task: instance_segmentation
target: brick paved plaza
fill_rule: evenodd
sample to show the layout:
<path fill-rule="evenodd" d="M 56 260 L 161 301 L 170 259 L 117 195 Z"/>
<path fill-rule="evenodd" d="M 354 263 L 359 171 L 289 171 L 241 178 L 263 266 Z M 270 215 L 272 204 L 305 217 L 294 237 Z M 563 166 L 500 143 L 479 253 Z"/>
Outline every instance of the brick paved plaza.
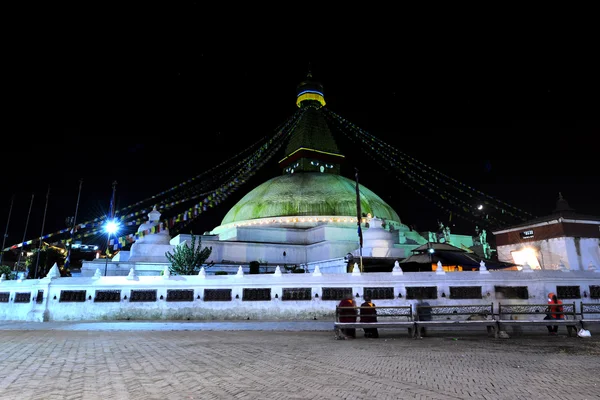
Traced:
<path fill-rule="evenodd" d="M 421 340 L 410 339 L 404 331 L 380 331 L 380 339 L 364 339 L 361 330 L 355 340 L 336 340 L 326 321 L 288 330 L 264 323 L 265 330 L 253 325 L 246 331 L 242 321 L 234 328 L 214 326 L 210 330 L 202 328 L 202 324 L 162 323 L 157 325 L 132 323 L 121 325 L 106 323 L 89 324 L 0 322 L 1 353 L 0 358 L 0 399 L 140 399 L 505 399 L 600 399 L 600 334 L 592 333 L 592 338 L 569 338 L 564 331 L 557 337 L 550 337 L 541 330 L 506 339 L 495 339 L 480 332 L 457 334 L 441 331 Z"/>

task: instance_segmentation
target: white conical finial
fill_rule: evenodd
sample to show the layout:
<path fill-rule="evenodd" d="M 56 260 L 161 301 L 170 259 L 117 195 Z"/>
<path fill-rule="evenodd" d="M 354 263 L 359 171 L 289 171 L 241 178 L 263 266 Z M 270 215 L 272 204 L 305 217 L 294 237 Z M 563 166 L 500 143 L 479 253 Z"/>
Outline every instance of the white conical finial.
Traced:
<path fill-rule="evenodd" d="M 54 279 L 60 277 L 60 273 L 59 268 L 56 262 L 53 265 L 46 276 L 46 278 Z"/>
<path fill-rule="evenodd" d="M 396 260 L 394 263 L 394 266 L 392 271 L 392 275 L 403 275 L 403 271 L 400 266 L 399 263 L 400 262 Z"/>
<path fill-rule="evenodd" d="M 206 277 L 206 273 L 205 268 L 206 267 L 202 266 L 198 274 L 201 278 L 205 278 Z"/>
<path fill-rule="evenodd" d="M 275 270 L 274 272 L 274 276 L 282 276 L 282 273 L 279 265 L 277 265 Z"/>
<path fill-rule="evenodd" d="M 527 262 L 525 262 L 522 266 L 522 272 L 529 273 L 535 272 L 533 270 Z"/>
<path fill-rule="evenodd" d="M 6 280 L 6 275 L 4 272 L 0 277 L 0 282 Z"/>
<path fill-rule="evenodd" d="M 161 214 L 157 209 L 155 204 L 152 210 L 148 215 L 148 221 L 153 222 L 159 221 Z"/>
<path fill-rule="evenodd" d="M 436 270 L 436 274 L 445 274 L 445 272 L 442 265 L 441 261 L 438 261 Z"/>
<path fill-rule="evenodd" d="M 170 277 L 171 273 L 169 267 L 170 266 L 165 266 L 164 270 L 163 271 L 163 279 L 168 280 Z"/>
<path fill-rule="evenodd" d="M 94 279 L 98 279 L 102 277 L 102 274 L 99 268 L 97 268 L 92 278 Z"/>
<path fill-rule="evenodd" d="M 486 266 L 484 261 L 482 260 L 481 259 L 480 264 L 479 272 L 485 274 L 489 273 L 489 272 Z"/>
<path fill-rule="evenodd" d="M 125 278 L 128 280 L 138 280 L 138 278 L 134 267 L 132 267 L 129 272 L 128 276 Z M 166 279 L 168 279 L 167 277 Z"/>
<path fill-rule="evenodd" d="M 317 264 L 315 267 L 312 275 L 315 276 L 322 276 L 322 274 L 320 270 L 320 268 Z"/>
<path fill-rule="evenodd" d="M 238 277 L 242 277 L 244 274 L 242 266 L 240 265 L 237 272 L 236 276 Z"/>
<path fill-rule="evenodd" d="M 360 271 L 357 263 L 354 263 L 353 269 L 352 271 L 352 275 L 357 276 L 361 275 L 361 273 Z"/>

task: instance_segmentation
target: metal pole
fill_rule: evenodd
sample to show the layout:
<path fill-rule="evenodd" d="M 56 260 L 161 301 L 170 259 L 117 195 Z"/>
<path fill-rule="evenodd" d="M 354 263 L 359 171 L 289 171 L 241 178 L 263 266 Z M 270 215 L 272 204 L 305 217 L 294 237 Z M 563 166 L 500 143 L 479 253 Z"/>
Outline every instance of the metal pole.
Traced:
<path fill-rule="evenodd" d="M 37 278 L 37 277 L 39 262 L 41 255 L 41 251 L 43 239 L 43 235 L 47 210 L 50 191 L 50 187 L 48 187 L 48 191 L 47 191 L 45 207 L 43 217 L 42 227 L 41 230 L 40 239 L 38 247 L 38 253 L 36 259 L 36 264 L 34 273 L 33 278 Z"/>
<path fill-rule="evenodd" d="M 67 244 L 68 249 L 67 250 L 67 256 L 65 262 L 65 271 L 70 265 L 70 259 L 72 247 L 73 238 L 77 224 L 77 217 L 81 191 L 82 187 L 83 179 L 80 179 L 78 194 L 75 212 L 72 223 L 72 227 L 70 231 L 70 239 Z"/>
<path fill-rule="evenodd" d="M 356 192 L 357 219 L 357 223 L 359 240 L 359 253 L 360 267 L 360 271 L 363 272 L 363 263 L 362 254 L 363 238 L 361 226 L 362 216 L 359 187 L 358 173 L 358 169 L 356 167 L 355 170 Z"/>
<path fill-rule="evenodd" d="M 8 236 L 8 231 L 14 200 L 15 194 L 14 196 L 14 193 L 11 199 L 11 204 L 9 210 L 6 228 L 5 231 L 3 238 L 2 246 L 2 250 L 0 252 L 0 266 L 2 265 L 5 243 Z"/>
<path fill-rule="evenodd" d="M 21 258 L 23 250 L 24 250 L 24 244 L 26 239 L 26 235 L 29 221 L 31 211 L 34 198 L 34 194 L 32 194 L 32 196 L 28 213 L 26 221 L 25 228 L 21 245 L 21 248 L 19 252 L 19 256 L 17 262 L 15 266 L 15 272 L 17 272 L 17 269 L 20 263 Z"/>
<path fill-rule="evenodd" d="M 112 193 L 110 205 L 109 210 L 109 216 L 107 220 L 112 220 L 114 217 L 115 196 L 117 181 L 114 181 L 112 185 L 113 190 Z M 110 242 L 110 233 L 109 231 L 107 238 L 107 245 L 105 257 L 105 267 L 104 276 L 107 276 L 108 254 L 108 250 Z"/>

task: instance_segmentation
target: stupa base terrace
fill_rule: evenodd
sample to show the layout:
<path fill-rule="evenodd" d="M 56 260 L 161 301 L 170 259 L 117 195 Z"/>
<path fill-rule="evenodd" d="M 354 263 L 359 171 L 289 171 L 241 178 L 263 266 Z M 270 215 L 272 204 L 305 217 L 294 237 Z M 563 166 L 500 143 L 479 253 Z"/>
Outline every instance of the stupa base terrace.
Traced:
<path fill-rule="evenodd" d="M 403 272 L 397 265 L 392 272 L 361 273 L 355 266 L 353 273 L 322 274 L 318 267 L 311 273 L 281 273 L 280 268 L 271 274 L 246 274 L 240 269 L 236 275 L 206 275 L 202 269 L 200 275 L 188 276 L 138 276 L 133 268 L 127 276 L 102 276 L 100 270 L 94 277 L 61 277 L 55 267 L 44 279 L 6 280 L 0 282 L 0 320 L 43 321 L 178 320 L 333 320 L 336 306 L 343 297 L 353 296 L 359 305 L 367 295 L 379 306 L 414 305 L 418 298 L 426 299 L 433 305 L 447 305 L 505 303 L 545 303 L 548 291 L 557 293 L 564 302 L 600 303 L 600 274 L 597 269 L 585 271 L 551 270 L 514 270 L 445 272 Z"/>

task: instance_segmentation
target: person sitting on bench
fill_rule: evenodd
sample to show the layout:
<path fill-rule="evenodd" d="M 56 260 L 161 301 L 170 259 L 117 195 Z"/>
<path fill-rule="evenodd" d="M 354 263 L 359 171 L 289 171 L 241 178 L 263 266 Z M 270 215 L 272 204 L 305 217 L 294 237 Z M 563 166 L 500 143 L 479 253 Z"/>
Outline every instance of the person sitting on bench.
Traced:
<path fill-rule="evenodd" d="M 548 294 L 548 305 L 546 317 L 543 319 L 554 320 L 559 320 L 564 319 L 562 301 L 558 299 L 556 295 L 552 292 Z M 547 328 L 550 335 L 557 335 L 558 325 L 548 325 Z"/>
<path fill-rule="evenodd" d="M 374 304 L 372 302 L 370 297 L 365 297 L 360 309 L 360 322 L 369 322 L 367 323 L 377 322 L 377 311 Z M 364 338 L 378 338 L 378 328 L 364 328 Z"/>
<path fill-rule="evenodd" d="M 348 297 L 341 300 L 338 307 L 345 307 L 339 310 L 339 322 L 356 322 L 357 314 L 355 307 L 355 303 L 352 297 Z M 341 331 L 345 338 L 356 338 L 356 328 L 342 328 Z M 345 308 L 347 307 L 354 307 L 352 308 Z"/>

